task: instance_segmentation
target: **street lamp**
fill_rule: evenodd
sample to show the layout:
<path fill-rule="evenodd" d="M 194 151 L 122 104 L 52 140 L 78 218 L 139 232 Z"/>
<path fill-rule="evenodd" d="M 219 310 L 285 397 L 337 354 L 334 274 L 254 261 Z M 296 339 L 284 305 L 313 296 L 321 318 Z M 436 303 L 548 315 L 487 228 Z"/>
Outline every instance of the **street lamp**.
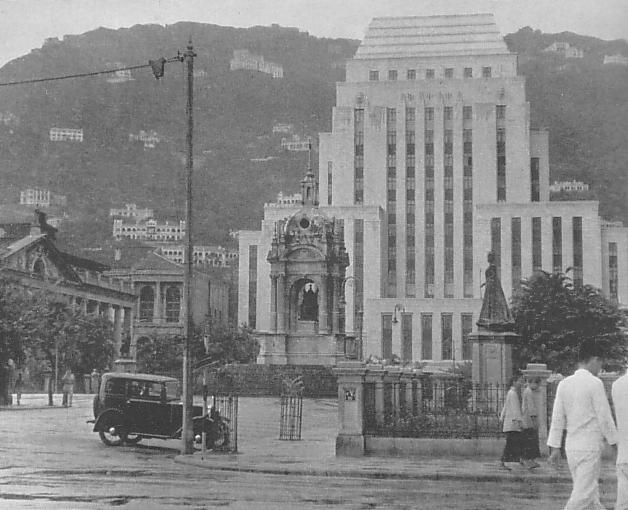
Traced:
<path fill-rule="evenodd" d="M 362 345 L 363 323 L 363 312 L 362 308 L 358 307 L 355 310 L 357 317 L 358 342 L 355 349 L 356 357 L 359 361 L 362 357 Z M 355 276 L 346 276 L 341 283 L 341 296 L 338 304 L 339 308 L 343 311 L 342 315 L 343 319 L 343 326 L 342 331 L 344 334 L 345 330 L 344 326 L 346 319 L 346 306 L 345 289 L 346 283 L 350 280 L 355 280 Z M 347 340 L 345 335 L 345 356 L 347 351 Z"/>
<path fill-rule="evenodd" d="M 405 313 L 405 308 L 404 306 L 400 304 L 396 304 L 394 309 L 394 313 L 392 321 L 393 324 L 397 324 L 399 321 L 397 318 L 397 312 L 398 310 L 401 314 Z"/>

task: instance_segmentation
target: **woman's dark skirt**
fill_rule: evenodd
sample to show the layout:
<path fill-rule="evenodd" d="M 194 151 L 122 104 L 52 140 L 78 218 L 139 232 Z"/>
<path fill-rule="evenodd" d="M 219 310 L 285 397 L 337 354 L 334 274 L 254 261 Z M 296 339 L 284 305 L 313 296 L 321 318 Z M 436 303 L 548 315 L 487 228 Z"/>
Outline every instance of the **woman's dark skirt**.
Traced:
<path fill-rule="evenodd" d="M 522 457 L 522 432 L 516 431 L 506 432 L 506 444 L 502 455 L 501 462 L 519 462 Z"/>
<path fill-rule="evenodd" d="M 529 428 L 522 431 L 522 440 L 523 444 L 522 449 L 523 458 L 527 460 L 533 460 L 537 458 L 541 457 L 539 445 L 539 441 L 538 430 L 534 428 Z"/>

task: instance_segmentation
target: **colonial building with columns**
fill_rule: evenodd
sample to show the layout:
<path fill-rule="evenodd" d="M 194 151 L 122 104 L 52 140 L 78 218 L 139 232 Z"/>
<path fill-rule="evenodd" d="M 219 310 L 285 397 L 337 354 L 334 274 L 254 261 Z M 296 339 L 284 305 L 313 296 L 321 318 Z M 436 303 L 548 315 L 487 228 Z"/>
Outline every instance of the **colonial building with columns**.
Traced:
<path fill-rule="evenodd" d="M 107 317 L 113 322 L 116 356 L 123 354 L 128 341 L 133 335 L 133 317 L 136 299 L 132 285 L 124 280 L 105 276 L 107 266 L 91 260 L 60 251 L 56 246 L 50 232 L 43 229 L 41 225 L 25 222 L 0 224 L 0 278 L 25 287 L 44 290 L 64 299 L 75 309 L 80 309 L 86 314 L 96 314 Z"/>
<path fill-rule="evenodd" d="M 107 275 L 127 281 L 137 297 L 134 313 L 133 336 L 131 342 L 131 354 L 134 358 L 138 343 L 149 341 L 159 336 L 171 337 L 184 335 L 186 326 L 186 312 L 184 294 L 184 266 L 168 259 L 149 249 L 143 255 L 128 265 L 124 264 L 124 258 L 117 262 L 115 267 L 107 271 Z M 192 281 L 192 317 L 196 325 L 208 320 L 228 322 L 228 285 L 225 281 L 201 271 L 194 270 Z"/>
<path fill-rule="evenodd" d="M 628 302 L 628 228 L 600 219 L 597 201 L 549 201 L 549 131 L 530 126 L 530 106 L 525 97 L 525 78 L 517 73 L 517 56 L 509 51 L 491 14 L 373 19 L 353 59 L 346 63 L 346 81 L 337 84 L 337 102 L 333 110 L 331 132 L 319 134 L 320 211 L 343 225 L 343 240 L 350 260 L 343 287 L 347 334 L 362 337 L 364 355 L 452 366 L 457 361 L 472 359 L 468 336 L 479 316 L 487 251 L 494 251 L 496 268 L 507 299 L 534 270 L 567 271 L 576 285 L 589 284 L 601 288 L 609 298 L 624 307 Z M 270 253 L 275 225 L 296 213 L 298 206 L 265 206 L 261 231 L 240 231 L 239 321 L 268 332 L 273 315 Z"/>

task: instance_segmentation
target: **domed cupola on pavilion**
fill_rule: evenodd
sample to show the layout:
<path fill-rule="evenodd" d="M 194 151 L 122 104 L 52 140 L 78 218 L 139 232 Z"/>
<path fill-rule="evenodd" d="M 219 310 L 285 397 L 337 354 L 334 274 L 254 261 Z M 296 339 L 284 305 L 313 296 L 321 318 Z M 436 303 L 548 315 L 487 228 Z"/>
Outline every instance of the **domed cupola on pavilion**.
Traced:
<path fill-rule="evenodd" d="M 270 265 L 270 314 L 270 332 L 258 336 L 261 348 L 257 363 L 280 364 L 313 364 L 334 365 L 338 359 L 344 358 L 343 349 L 338 347 L 343 339 L 341 320 L 341 292 L 349 259 L 345 249 L 342 222 L 327 216 L 318 206 L 318 183 L 310 168 L 301 183 L 302 208 L 286 219 L 276 221 L 270 249 L 267 258 Z"/>

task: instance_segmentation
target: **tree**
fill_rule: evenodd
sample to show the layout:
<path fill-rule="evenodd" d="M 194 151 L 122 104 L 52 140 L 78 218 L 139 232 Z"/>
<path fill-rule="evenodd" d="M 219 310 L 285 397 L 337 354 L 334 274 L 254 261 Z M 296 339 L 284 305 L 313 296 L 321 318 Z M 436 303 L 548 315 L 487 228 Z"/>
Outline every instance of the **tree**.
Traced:
<path fill-rule="evenodd" d="M 244 327 L 236 328 L 220 323 L 207 322 L 195 328 L 191 347 L 193 363 L 207 357 L 221 365 L 234 362 L 247 363 L 254 361 L 259 351 L 259 347 L 256 340 L 252 336 L 250 330 Z M 138 369 L 143 372 L 176 376 L 180 378 L 182 373 L 183 348 L 184 338 L 180 336 L 158 336 L 137 345 Z M 207 353 L 205 346 L 207 342 Z"/>
<path fill-rule="evenodd" d="M 615 304 L 604 297 L 598 289 L 588 285 L 574 286 L 569 277 L 562 273 L 550 273 L 539 271 L 529 279 L 522 282 L 522 288 L 513 296 L 512 311 L 517 330 L 521 337 L 519 343 L 514 346 L 514 361 L 519 366 L 523 366 L 528 362 L 539 362 L 546 363 L 550 369 L 565 373 L 570 372 L 576 364 L 579 345 L 586 339 L 594 339 L 604 345 L 607 354 L 608 368 L 612 369 L 622 366 L 627 357 L 626 337 L 623 331 L 624 317 Z"/>
<path fill-rule="evenodd" d="M 25 348 L 22 336 L 23 329 L 22 312 L 29 298 L 24 289 L 4 281 L 0 281 L 0 405 L 10 404 L 10 370 L 12 365 L 22 366 L 25 356 Z"/>

